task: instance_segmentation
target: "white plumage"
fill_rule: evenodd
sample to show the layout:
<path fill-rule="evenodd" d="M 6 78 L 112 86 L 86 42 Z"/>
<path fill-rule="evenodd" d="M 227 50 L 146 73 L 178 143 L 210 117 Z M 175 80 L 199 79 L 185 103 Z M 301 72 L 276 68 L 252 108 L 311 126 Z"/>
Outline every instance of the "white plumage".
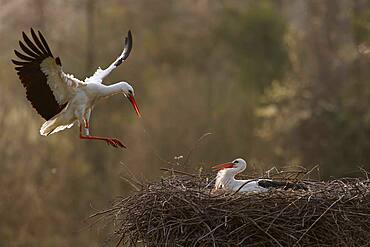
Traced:
<path fill-rule="evenodd" d="M 60 65 L 57 65 L 53 57 L 49 57 L 44 59 L 40 65 L 40 69 L 46 76 L 48 85 L 52 91 L 55 98 L 57 102 L 61 105 L 65 104 L 67 102 L 74 96 L 76 91 L 79 86 L 85 85 L 85 83 L 77 79 L 72 75 L 64 73 Z"/>

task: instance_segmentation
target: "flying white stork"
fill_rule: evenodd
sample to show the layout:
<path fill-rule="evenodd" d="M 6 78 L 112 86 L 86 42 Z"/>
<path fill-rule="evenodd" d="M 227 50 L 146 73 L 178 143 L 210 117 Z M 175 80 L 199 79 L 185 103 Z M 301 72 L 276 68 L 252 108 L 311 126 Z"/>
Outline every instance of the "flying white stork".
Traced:
<path fill-rule="evenodd" d="M 39 30 L 37 34 L 31 27 L 31 34 L 33 41 L 22 31 L 24 43 L 19 40 L 19 44 L 24 54 L 14 50 L 16 55 L 21 61 L 11 60 L 16 65 L 15 69 L 21 82 L 26 89 L 26 96 L 36 110 L 46 121 L 42 126 L 40 130 L 41 135 L 46 136 L 71 127 L 78 122 L 80 129 L 80 139 L 93 140 L 102 140 L 114 147 L 126 147 L 121 141 L 115 138 L 95 136 L 91 135 L 89 130 L 90 126 L 89 122 L 92 109 L 98 100 L 117 94 L 123 94 L 130 101 L 139 117 L 140 117 L 140 112 L 134 97 L 134 90 L 132 86 L 124 81 L 109 85 L 102 84 L 104 78 L 107 76 L 129 56 L 132 46 L 132 36 L 130 30 L 125 40 L 124 49 L 120 55 L 110 66 L 105 69 L 98 68 L 96 72 L 91 76 L 82 81 L 70 74 L 66 74 L 62 69 L 61 61 L 59 57 L 54 57 L 45 39 Z"/>
<path fill-rule="evenodd" d="M 239 158 L 231 162 L 226 163 L 217 165 L 211 168 L 218 172 L 216 177 L 215 188 L 217 190 L 222 189 L 227 191 L 250 192 L 266 192 L 273 188 L 282 188 L 286 189 L 290 188 L 295 189 L 307 189 L 303 184 L 296 184 L 288 182 L 276 181 L 265 179 L 238 180 L 234 179 L 236 175 L 242 172 L 246 169 L 246 160 Z"/>

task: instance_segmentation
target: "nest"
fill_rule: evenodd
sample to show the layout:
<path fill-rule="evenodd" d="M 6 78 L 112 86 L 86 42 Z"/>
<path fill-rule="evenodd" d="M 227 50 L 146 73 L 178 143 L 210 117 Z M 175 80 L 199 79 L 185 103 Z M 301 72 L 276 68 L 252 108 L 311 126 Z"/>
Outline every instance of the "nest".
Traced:
<path fill-rule="evenodd" d="M 105 219 L 114 229 L 109 240 L 115 240 L 117 245 L 142 246 L 275 246 L 366 246 L 370 243 L 370 179 L 344 179 L 327 182 L 312 182 L 304 181 L 309 190 L 288 190 L 278 189 L 264 193 L 212 193 L 210 184 L 207 176 L 198 177 L 174 174 L 157 182 L 148 184 L 140 191 L 119 200 L 110 209 L 94 214 L 93 218 Z"/>

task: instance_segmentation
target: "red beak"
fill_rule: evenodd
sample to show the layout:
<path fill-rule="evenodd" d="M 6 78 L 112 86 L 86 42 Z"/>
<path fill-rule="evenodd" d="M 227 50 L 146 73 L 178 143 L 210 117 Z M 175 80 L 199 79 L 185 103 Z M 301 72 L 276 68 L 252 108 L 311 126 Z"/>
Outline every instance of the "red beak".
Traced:
<path fill-rule="evenodd" d="M 223 163 L 225 164 L 220 164 L 212 167 L 214 172 L 217 172 L 221 170 L 229 168 L 233 168 L 234 166 L 234 164 L 232 163 Z"/>
<path fill-rule="evenodd" d="M 139 109 L 136 103 L 135 99 L 132 95 L 128 95 L 128 98 L 134 108 L 134 109 L 140 119 L 141 115 Z"/>

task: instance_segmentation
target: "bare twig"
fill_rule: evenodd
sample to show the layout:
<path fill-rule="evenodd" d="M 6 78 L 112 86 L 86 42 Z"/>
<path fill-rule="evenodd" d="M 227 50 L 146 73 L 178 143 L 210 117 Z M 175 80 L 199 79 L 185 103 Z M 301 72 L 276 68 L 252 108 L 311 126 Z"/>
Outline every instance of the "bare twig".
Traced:
<path fill-rule="evenodd" d="M 160 168 L 160 170 L 169 172 L 174 173 L 175 173 L 188 176 L 194 177 L 198 177 L 197 175 L 191 174 L 183 171 L 175 170 L 171 168 Z"/>
<path fill-rule="evenodd" d="M 295 246 L 299 245 L 298 244 L 302 239 L 313 227 L 331 208 L 343 198 L 343 196 L 340 196 L 337 200 L 330 205 L 318 218 L 310 225 L 310 227 L 305 230 L 305 231 L 297 241 L 294 245 Z"/>
<path fill-rule="evenodd" d="M 183 165 L 186 167 L 187 166 L 190 159 L 190 157 L 192 153 L 205 138 L 213 134 L 209 132 L 210 133 L 206 133 L 201 136 L 190 149 L 188 153 L 185 157 L 185 159 Z"/>

